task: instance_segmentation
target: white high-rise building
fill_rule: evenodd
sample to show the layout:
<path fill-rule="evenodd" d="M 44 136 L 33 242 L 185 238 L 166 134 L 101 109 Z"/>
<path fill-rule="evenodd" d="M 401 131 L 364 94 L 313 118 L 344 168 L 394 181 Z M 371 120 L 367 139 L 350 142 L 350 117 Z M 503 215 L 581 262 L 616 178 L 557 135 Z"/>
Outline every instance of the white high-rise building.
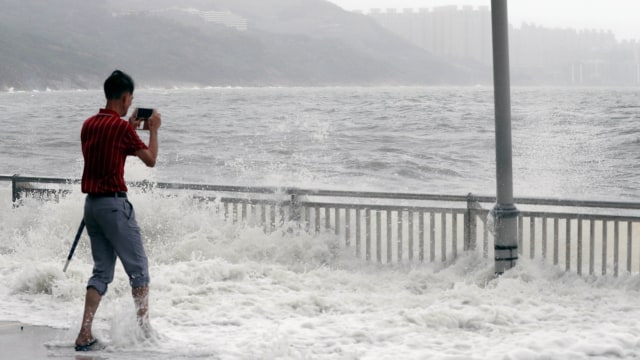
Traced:
<path fill-rule="evenodd" d="M 230 27 L 236 28 L 238 30 L 243 31 L 247 30 L 247 19 L 233 13 L 229 11 L 202 11 L 201 15 L 206 21 L 224 25 Z"/>
<path fill-rule="evenodd" d="M 491 64 L 491 35 L 490 12 L 488 6 L 484 6 L 476 8 L 468 6 L 461 8 L 453 5 L 437 7 L 430 9 L 423 8 L 416 12 L 412 9 L 404 9 L 401 13 L 391 8 L 383 12 L 377 9 L 368 14 L 383 26 L 412 43 L 433 53 L 447 58 L 470 59 L 487 65 Z"/>

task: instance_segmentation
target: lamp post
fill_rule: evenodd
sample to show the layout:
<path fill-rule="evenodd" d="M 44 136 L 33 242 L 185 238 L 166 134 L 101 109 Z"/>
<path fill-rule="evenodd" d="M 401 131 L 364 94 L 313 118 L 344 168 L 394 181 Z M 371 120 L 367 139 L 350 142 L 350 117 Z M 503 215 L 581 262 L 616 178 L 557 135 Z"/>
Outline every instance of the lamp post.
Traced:
<path fill-rule="evenodd" d="M 510 79 L 509 72 L 508 21 L 507 0 L 491 0 L 493 55 L 494 95 L 495 109 L 496 174 L 497 188 L 496 204 L 492 210 L 494 218 L 494 236 L 495 274 L 501 274 L 514 266 L 518 257 L 517 226 L 518 211 L 514 204 L 513 197 L 511 126 Z"/>

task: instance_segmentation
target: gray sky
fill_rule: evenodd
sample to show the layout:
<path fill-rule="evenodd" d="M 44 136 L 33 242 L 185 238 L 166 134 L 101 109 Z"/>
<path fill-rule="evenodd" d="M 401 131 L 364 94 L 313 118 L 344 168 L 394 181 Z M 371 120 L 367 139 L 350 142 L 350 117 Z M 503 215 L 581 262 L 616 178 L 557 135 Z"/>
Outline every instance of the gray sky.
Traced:
<path fill-rule="evenodd" d="M 517 27 L 523 22 L 531 22 L 549 27 L 554 27 L 582 29 L 604 29 L 614 31 L 618 40 L 631 39 L 640 39 L 640 0 L 513 0 L 508 2 L 510 22 Z M 366 10 L 370 8 L 428 8 L 443 5 L 483 5 L 490 6 L 491 0 L 328 0 L 348 10 Z"/>

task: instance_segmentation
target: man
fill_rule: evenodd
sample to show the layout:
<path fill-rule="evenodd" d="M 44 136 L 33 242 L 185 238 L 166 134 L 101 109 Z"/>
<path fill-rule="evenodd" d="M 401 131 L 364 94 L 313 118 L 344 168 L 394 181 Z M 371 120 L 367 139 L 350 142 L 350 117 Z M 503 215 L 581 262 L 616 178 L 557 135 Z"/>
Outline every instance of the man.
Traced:
<path fill-rule="evenodd" d="M 75 343 L 77 351 L 88 351 L 98 342 L 92 335 L 92 323 L 101 299 L 107 291 L 108 284 L 113 280 L 116 258 L 120 259 L 129 278 L 137 314 L 138 323 L 143 330 L 149 331 L 148 302 L 148 286 L 149 282 L 148 263 L 133 207 L 127 199 L 127 189 L 124 179 L 124 164 L 127 156 L 135 155 L 150 167 L 155 166 L 158 153 L 158 130 L 161 125 L 161 116 L 155 109 L 149 119 L 138 119 L 135 111 L 128 121 L 120 118 L 126 116 L 133 99 L 134 83 L 131 77 L 117 69 L 105 80 L 104 87 L 106 106 L 99 113 L 87 119 L 82 126 L 81 135 L 82 150 L 84 159 L 84 169 L 82 179 L 82 191 L 87 194 L 84 209 L 84 220 L 91 242 L 91 248 L 94 264 L 93 273 L 88 282 L 81 328 Z M 148 146 L 141 140 L 136 131 L 144 120 L 144 129 L 148 129 L 150 133 Z"/>

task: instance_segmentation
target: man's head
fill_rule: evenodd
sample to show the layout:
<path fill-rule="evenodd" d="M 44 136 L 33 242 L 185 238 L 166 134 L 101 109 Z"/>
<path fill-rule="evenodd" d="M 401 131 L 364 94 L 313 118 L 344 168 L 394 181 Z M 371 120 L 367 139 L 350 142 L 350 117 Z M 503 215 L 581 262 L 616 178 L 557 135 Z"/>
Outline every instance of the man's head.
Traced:
<path fill-rule="evenodd" d="M 134 86 L 134 80 L 128 75 L 120 70 L 116 70 L 104 81 L 104 90 L 107 101 L 108 104 L 117 105 L 120 115 L 125 116 L 131 104 L 133 98 Z"/>
<path fill-rule="evenodd" d="M 104 84 L 104 90 L 107 100 L 116 100 L 122 97 L 127 92 L 132 95 L 134 91 L 134 81 L 130 76 L 123 72 L 119 70 L 115 70 L 106 80 Z"/>

